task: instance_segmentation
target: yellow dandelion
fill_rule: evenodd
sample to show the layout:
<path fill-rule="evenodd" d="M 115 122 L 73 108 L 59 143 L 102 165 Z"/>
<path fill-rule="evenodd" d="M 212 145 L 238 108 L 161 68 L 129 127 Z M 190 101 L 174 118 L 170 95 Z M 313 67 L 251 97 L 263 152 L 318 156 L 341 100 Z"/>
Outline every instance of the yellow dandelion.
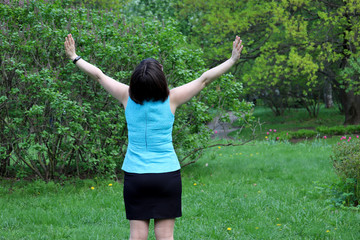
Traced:
<path fill-rule="evenodd" d="M 265 139 L 268 139 L 267 135 L 266 137 L 265 135 Z"/>
<path fill-rule="evenodd" d="M 277 224 L 277 226 L 281 226 L 281 224 Z"/>
<path fill-rule="evenodd" d="M 218 145 L 218 149 L 221 149 L 220 145 L 219 147 Z"/>
<path fill-rule="evenodd" d="M 279 218 L 275 218 L 278 220 L 279 220 Z"/>
<path fill-rule="evenodd" d="M 91 186 L 91 190 L 94 190 L 96 188 L 92 187 Z"/>
<path fill-rule="evenodd" d="M 257 229 L 259 229 L 259 227 L 254 228 Z"/>
<path fill-rule="evenodd" d="M 326 233 L 329 233 L 330 231 L 331 230 L 326 230 Z"/>
<path fill-rule="evenodd" d="M 254 154 L 250 154 L 251 158 L 253 155 Z"/>
<path fill-rule="evenodd" d="M 229 227 L 228 226 L 227 230 L 230 231 L 233 229 Z"/>
<path fill-rule="evenodd" d="M 111 183 L 107 185 L 111 187 L 113 184 Z"/>
<path fill-rule="evenodd" d="M 198 184 L 196 183 L 192 184 L 195 186 Z"/>

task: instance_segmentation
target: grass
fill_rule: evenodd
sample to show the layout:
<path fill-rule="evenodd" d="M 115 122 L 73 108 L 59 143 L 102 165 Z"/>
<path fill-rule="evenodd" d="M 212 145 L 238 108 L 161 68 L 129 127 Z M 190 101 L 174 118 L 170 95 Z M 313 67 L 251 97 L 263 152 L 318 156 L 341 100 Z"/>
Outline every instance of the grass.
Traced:
<path fill-rule="evenodd" d="M 345 117 L 341 114 L 337 108 L 332 108 L 328 109 L 324 107 L 321 107 L 317 118 L 309 116 L 308 112 L 303 108 L 292 109 L 288 110 L 281 116 L 275 116 L 271 109 L 266 107 L 259 106 L 254 109 L 254 118 L 260 121 L 261 125 L 256 128 L 256 132 L 257 138 L 262 140 L 266 132 L 270 129 L 276 129 L 278 132 L 283 131 L 296 131 L 300 129 L 315 129 L 319 126 L 334 126 L 343 125 Z M 240 138 L 248 138 L 251 134 L 250 129 L 245 129 L 240 133 L 237 131 L 229 134 L 229 136 Z M 238 126 L 238 123 L 234 121 L 234 126 Z"/>
<path fill-rule="evenodd" d="M 178 219 L 175 228 L 175 239 L 207 239 L 212 240 L 221 239 L 331 239 L 342 240 L 357 239 L 360 234 L 360 215 L 358 211 L 333 207 L 331 203 L 332 196 L 328 190 L 337 179 L 330 160 L 331 146 L 338 141 L 337 137 L 302 142 L 295 144 L 267 141 L 256 141 L 243 146 L 208 149 L 198 162 L 182 169 L 183 189 L 183 217 Z M 63 239 L 128 239 L 129 227 L 126 219 L 122 197 L 122 182 L 97 179 L 67 181 L 62 184 L 52 182 L 3 180 L 0 183 L 0 240 Z M 310 118 L 304 109 L 296 109 L 275 118 L 271 110 L 258 106 L 253 114 L 263 123 L 262 130 L 258 129 L 259 139 L 263 140 L 266 132 L 269 128 L 283 131 L 313 128 L 320 125 L 330 126 L 341 125 L 344 117 L 338 113 L 336 109 L 321 109 L 318 119 Z M 152 231 L 148 239 L 155 239 Z M 248 134 L 246 129 L 240 136 Z"/>
<path fill-rule="evenodd" d="M 183 217 L 177 220 L 175 231 L 175 239 L 325 239 L 348 240 L 360 237 L 360 212 L 332 207 L 330 200 L 332 196 L 321 190 L 323 186 L 332 184 L 337 178 L 333 171 L 329 156 L 331 152 L 331 145 L 325 140 L 292 144 L 258 141 L 244 146 L 209 149 L 197 163 L 182 169 L 183 185 Z M 122 183 L 94 179 L 69 182 L 62 185 L 51 182 L 47 184 L 42 182 L 7 181 L 3 180 L 0 186 L 0 239 L 12 240 L 33 239 L 127 239 L 129 234 L 128 223 L 125 216 L 122 194 Z M 153 232 L 148 239 L 154 239 Z"/>

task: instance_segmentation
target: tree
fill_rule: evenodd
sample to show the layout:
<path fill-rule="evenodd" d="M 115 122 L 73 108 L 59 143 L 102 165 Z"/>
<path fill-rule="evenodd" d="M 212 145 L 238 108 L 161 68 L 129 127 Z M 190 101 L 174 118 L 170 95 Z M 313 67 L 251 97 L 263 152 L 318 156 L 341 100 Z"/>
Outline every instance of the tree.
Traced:
<path fill-rule="evenodd" d="M 325 87 L 331 84 L 334 93 L 340 101 L 345 113 L 345 124 L 356 124 L 360 123 L 358 106 L 360 106 L 358 96 L 349 87 L 359 82 L 358 75 L 345 79 L 341 73 L 344 68 L 349 67 L 349 59 L 359 56 L 359 17 L 360 7 L 358 1 L 329 1 L 323 0 L 311 1 L 307 0 L 293 1 L 288 0 L 280 1 L 234 1 L 228 0 L 220 4 L 216 1 L 187 1 L 178 4 L 179 10 L 178 18 L 183 19 L 190 24 L 184 26 L 184 32 L 192 37 L 192 43 L 199 43 L 213 65 L 219 60 L 217 52 L 221 51 L 221 40 L 238 33 L 244 40 L 245 46 L 244 50 L 245 62 L 239 62 L 237 72 L 245 85 L 245 89 L 248 93 L 262 96 L 274 110 L 275 114 L 280 114 L 294 102 L 299 103 L 308 109 L 309 114 L 316 116 Z M 203 40 L 199 36 L 211 36 Z"/>

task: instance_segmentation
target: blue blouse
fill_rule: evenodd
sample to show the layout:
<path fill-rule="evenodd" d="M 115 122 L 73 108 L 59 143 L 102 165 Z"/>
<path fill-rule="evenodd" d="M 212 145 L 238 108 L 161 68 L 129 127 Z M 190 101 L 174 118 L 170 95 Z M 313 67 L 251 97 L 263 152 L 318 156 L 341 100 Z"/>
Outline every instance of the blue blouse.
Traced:
<path fill-rule="evenodd" d="M 172 143 L 172 134 L 174 119 L 174 115 L 171 111 L 169 98 L 163 102 L 161 101 L 144 101 L 142 105 L 136 103 L 129 97 L 125 112 L 128 130 L 128 146 L 122 169 L 127 172 L 134 173 L 161 173 L 175 171 L 180 169 L 180 165 Z"/>

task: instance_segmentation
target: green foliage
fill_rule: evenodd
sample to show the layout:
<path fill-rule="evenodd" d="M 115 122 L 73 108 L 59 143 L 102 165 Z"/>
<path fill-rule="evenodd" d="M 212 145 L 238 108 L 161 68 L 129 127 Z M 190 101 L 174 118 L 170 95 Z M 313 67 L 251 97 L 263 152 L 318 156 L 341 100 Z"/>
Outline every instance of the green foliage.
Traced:
<path fill-rule="evenodd" d="M 278 1 L 223 1 L 207 0 L 195 1 L 187 0 L 178 2 L 177 7 L 179 9 L 177 17 L 182 25 L 182 31 L 191 38 L 192 43 L 200 46 L 204 49 L 208 62 L 213 65 L 222 60 L 222 53 L 228 47 L 224 44 L 224 39 L 232 40 L 235 35 L 240 35 L 244 42 L 243 59 L 235 70 L 240 79 L 244 84 L 246 95 L 263 99 L 267 106 L 271 107 L 276 116 L 280 115 L 295 102 L 297 106 L 301 106 L 306 108 L 310 116 L 316 117 L 318 114 L 325 84 L 330 82 L 334 91 L 334 96 L 341 96 L 341 100 L 334 97 L 343 106 L 351 103 L 344 93 L 344 89 L 349 91 L 358 89 L 359 83 L 358 66 L 354 60 L 359 58 L 359 15 L 360 5 L 355 1 L 314 1 L 304 0 L 294 1 L 290 0 Z M 345 111 L 346 115 L 352 115 L 351 111 Z"/>
<path fill-rule="evenodd" d="M 355 206 L 359 205 L 360 197 L 360 139 L 354 139 L 356 140 L 343 141 L 339 143 L 333 147 L 333 154 L 331 155 L 331 159 L 333 162 L 334 169 L 341 179 L 342 183 L 337 186 L 340 188 L 340 197 L 337 199 L 340 200 L 340 204 L 347 206 Z"/>
<path fill-rule="evenodd" d="M 316 136 L 318 134 L 315 131 L 306 129 L 302 129 L 292 133 L 293 138 L 297 139 L 298 138 L 311 138 Z"/>
<path fill-rule="evenodd" d="M 176 0 L 132 0 L 121 10 L 123 14 L 125 14 L 128 18 L 139 17 L 143 17 L 153 19 L 154 17 L 161 21 L 166 21 L 170 19 L 168 18 L 174 18 L 176 10 L 174 7 Z"/>
<path fill-rule="evenodd" d="M 349 59 L 349 66 L 344 68 L 342 72 L 342 75 L 344 83 L 348 86 L 348 90 L 353 91 L 358 95 L 360 95 L 360 57 L 354 58 L 356 57 L 351 57 L 353 58 Z"/>
<path fill-rule="evenodd" d="M 300 129 L 302 130 L 294 131 L 285 131 L 279 132 L 279 131 L 275 133 L 273 132 L 267 132 L 267 138 L 265 139 L 270 140 L 287 141 L 293 139 L 310 139 L 315 137 L 319 135 L 318 134 L 316 131 L 307 129 Z"/>
<path fill-rule="evenodd" d="M 124 0 L 120 1 L 114 0 L 70 0 L 72 5 L 89 8 L 92 9 L 100 9 L 117 10 L 121 9 L 131 0 Z"/>
<path fill-rule="evenodd" d="M 272 140 L 280 140 L 303 139 L 308 139 L 321 136 L 327 138 L 327 136 L 339 135 L 352 134 L 360 133 L 360 125 L 350 125 L 346 126 L 340 125 L 342 126 L 335 126 L 331 127 L 321 126 L 317 127 L 316 130 L 306 129 L 302 129 L 295 131 L 291 130 L 283 131 L 272 132 L 274 131 L 267 132 L 267 139 Z"/>
<path fill-rule="evenodd" d="M 317 127 L 316 130 L 317 132 L 323 135 L 338 135 L 349 134 L 360 133 L 360 125 L 349 125 L 345 126 L 341 125 L 342 126 L 335 126 L 331 127 L 321 126 Z"/>
<path fill-rule="evenodd" d="M 83 58 L 96 65 L 105 73 L 121 82 L 128 84 L 130 75 L 135 66 L 144 58 L 153 57 L 162 62 L 171 88 L 175 87 L 196 79 L 205 69 L 202 50 L 188 48 L 185 38 L 171 21 L 165 23 L 153 19 L 131 18 L 131 22 L 116 11 L 93 10 L 81 7 L 73 7 L 70 0 L 64 1 L 13 1 L 0 5 L 0 21 L 1 27 L 0 42 L 1 60 L 0 109 L 0 135 L 2 139 L 0 149 L 0 166 L 9 169 L 10 162 L 19 169 L 29 169 L 38 176 L 46 180 L 71 175 L 86 176 L 97 174 L 113 177 L 120 168 L 126 151 L 127 139 L 127 131 L 123 108 L 102 89 L 100 85 L 81 73 L 65 56 L 63 49 L 64 37 L 71 32 L 77 44 L 77 51 Z M 225 84 L 220 95 L 214 85 L 178 110 L 174 130 L 174 144 L 180 160 L 193 161 L 199 154 L 192 154 L 192 149 L 206 148 L 211 133 L 203 124 L 211 120 L 208 110 L 210 106 L 242 112 L 249 117 L 247 104 L 237 101 L 243 87 L 238 83 L 233 85 L 233 75 L 226 75 L 219 80 Z M 1 171 L 3 175 L 7 172 Z"/>

